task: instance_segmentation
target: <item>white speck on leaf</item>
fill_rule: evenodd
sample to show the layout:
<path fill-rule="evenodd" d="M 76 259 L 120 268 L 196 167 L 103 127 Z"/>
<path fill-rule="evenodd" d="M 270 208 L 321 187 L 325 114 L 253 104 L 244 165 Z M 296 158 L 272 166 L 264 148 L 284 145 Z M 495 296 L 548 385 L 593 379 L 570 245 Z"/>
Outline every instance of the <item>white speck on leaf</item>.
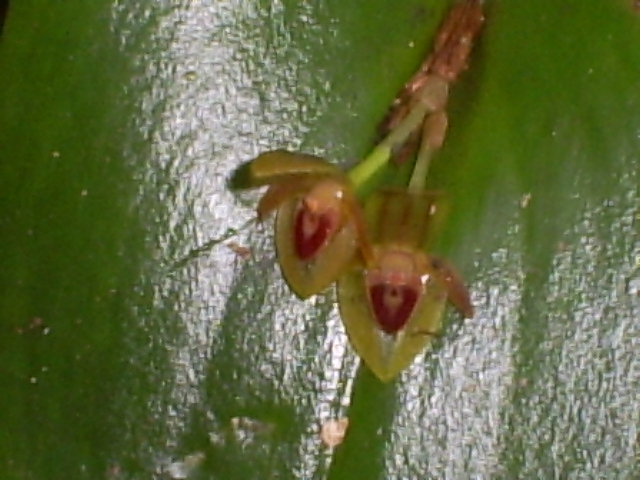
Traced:
<path fill-rule="evenodd" d="M 523 195 L 520 200 L 520 207 L 524 209 L 525 208 L 527 208 L 530 202 L 532 196 L 531 193 L 527 193 Z"/>

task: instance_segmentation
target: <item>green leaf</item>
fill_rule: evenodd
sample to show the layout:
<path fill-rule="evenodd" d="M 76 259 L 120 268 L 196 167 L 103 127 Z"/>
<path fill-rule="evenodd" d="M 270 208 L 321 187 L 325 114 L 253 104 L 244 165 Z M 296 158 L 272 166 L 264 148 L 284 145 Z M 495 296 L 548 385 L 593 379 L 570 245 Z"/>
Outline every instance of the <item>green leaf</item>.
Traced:
<path fill-rule="evenodd" d="M 0 41 L 0 251 L 0 384 L 0 463 L 4 478 L 169 478 L 189 473 L 191 478 L 233 479 L 266 478 L 631 478 L 638 472 L 638 340 L 640 336 L 638 211 L 640 207 L 640 19 L 629 1 L 487 0 L 487 23 L 467 72 L 451 91 L 449 135 L 430 172 L 430 186 L 447 191 L 452 208 L 436 251 L 451 260 L 471 286 L 477 317 L 463 323 L 448 315 L 443 337 L 394 382 L 384 385 L 363 368 L 349 346 L 331 293 L 300 302 L 286 287 L 275 262 L 271 226 L 245 228 L 232 240 L 252 253 L 244 259 L 223 242 L 204 252 L 200 247 L 251 220 L 259 193 L 231 194 L 226 183 L 238 165 L 268 149 L 300 150 L 347 167 L 370 151 L 377 123 L 400 87 L 418 65 L 449 2 L 430 0 L 395 2 L 116 2 L 71 0 L 51 3 L 12 1 Z M 345 442 L 333 451 L 321 446 L 318 430 L 325 419 L 347 416 L 351 420 Z M 393 184 L 395 171 L 385 168 L 375 180 Z"/>

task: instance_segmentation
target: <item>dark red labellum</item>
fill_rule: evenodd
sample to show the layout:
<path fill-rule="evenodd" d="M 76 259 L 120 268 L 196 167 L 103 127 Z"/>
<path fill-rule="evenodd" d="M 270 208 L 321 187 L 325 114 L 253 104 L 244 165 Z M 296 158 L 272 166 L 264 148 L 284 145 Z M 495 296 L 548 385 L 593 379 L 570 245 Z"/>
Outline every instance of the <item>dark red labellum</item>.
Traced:
<path fill-rule="evenodd" d="M 312 212 L 303 206 L 297 210 L 294 226 L 294 245 L 297 257 L 302 260 L 308 260 L 318 253 L 320 249 L 327 241 L 330 234 L 334 227 L 330 213 L 320 213 Z"/>
<path fill-rule="evenodd" d="M 409 319 L 416 305 L 418 299 L 419 293 L 414 287 L 404 284 L 397 285 L 389 283 L 379 283 L 369 287 L 370 301 L 375 318 L 381 329 L 388 334 L 394 334 L 404 327 Z"/>

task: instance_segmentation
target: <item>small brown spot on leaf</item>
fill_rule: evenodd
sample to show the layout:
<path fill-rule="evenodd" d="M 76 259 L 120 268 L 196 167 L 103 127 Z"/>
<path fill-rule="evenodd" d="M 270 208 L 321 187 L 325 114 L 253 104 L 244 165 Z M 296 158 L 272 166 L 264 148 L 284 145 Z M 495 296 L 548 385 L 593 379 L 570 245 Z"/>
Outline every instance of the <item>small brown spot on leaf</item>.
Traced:
<path fill-rule="evenodd" d="M 249 247 L 243 246 L 241 245 L 236 242 L 230 242 L 225 245 L 230 249 L 230 250 L 243 259 L 246 259 L 250 257 L 251 253 L 251 251 Z"/>
<path fill-rule="evenodd" d="M 33 334 L 38 333 L 45 335 L 49 334 L 51 329 L 44 322 L 41 317 L 32 317 L 27 324 L 23 326 L 18 326 L 14 328 L 17 334 L 29 333 Z"/>

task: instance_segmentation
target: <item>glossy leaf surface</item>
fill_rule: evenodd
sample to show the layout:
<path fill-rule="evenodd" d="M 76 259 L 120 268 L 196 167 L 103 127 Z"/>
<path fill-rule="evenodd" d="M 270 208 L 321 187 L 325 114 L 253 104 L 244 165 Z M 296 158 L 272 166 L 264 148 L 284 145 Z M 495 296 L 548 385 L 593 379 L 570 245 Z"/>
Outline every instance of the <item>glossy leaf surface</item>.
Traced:
<path fill-rule="evenodd" d="M 477 311 L 471 322 L 447 314 L 442 337 L 391 384 L 381 384 L 360 362 L 349 346 L 331 294 L 300 302 L 289 291 L 275 262 L 271 229 L 247 228 L 229 240 L 250 250 L 246 256 L 214 240 L 254 218 L 258 194 L 239 198 L 227 189 L 228 176 L 245 160 L 277 148 L 314 153 L 346 166 L 367 153 L 377 124 L 395 94 L 418 65 L 445 6 L 444 2 L 293 2 L 151 2 L 64 1 L 12 0 L 0 42 L 0 292 L 0 463 L 3 479 L 175 478 L 191 467 L 191 479 L 297 478 L 301 479 L 510 478 L 635 478 L 637 471 L 640 312 L 637 271 L 640 150 L 640 17 L 626 0 L 488 0 L 486 27 L 469 69 L 451 90 L 450 127 L 443 151 L 434 161 L 431 187 L 444 190 L 452 204 L 440 242 L 432 250 L 452 261 L 470 285 Z M 345 441 L 333 450 L 323 447 L 318 432 L 327 419 L 349 417 Z M 395 181 L 387 171 L 378 180 Z"/>

